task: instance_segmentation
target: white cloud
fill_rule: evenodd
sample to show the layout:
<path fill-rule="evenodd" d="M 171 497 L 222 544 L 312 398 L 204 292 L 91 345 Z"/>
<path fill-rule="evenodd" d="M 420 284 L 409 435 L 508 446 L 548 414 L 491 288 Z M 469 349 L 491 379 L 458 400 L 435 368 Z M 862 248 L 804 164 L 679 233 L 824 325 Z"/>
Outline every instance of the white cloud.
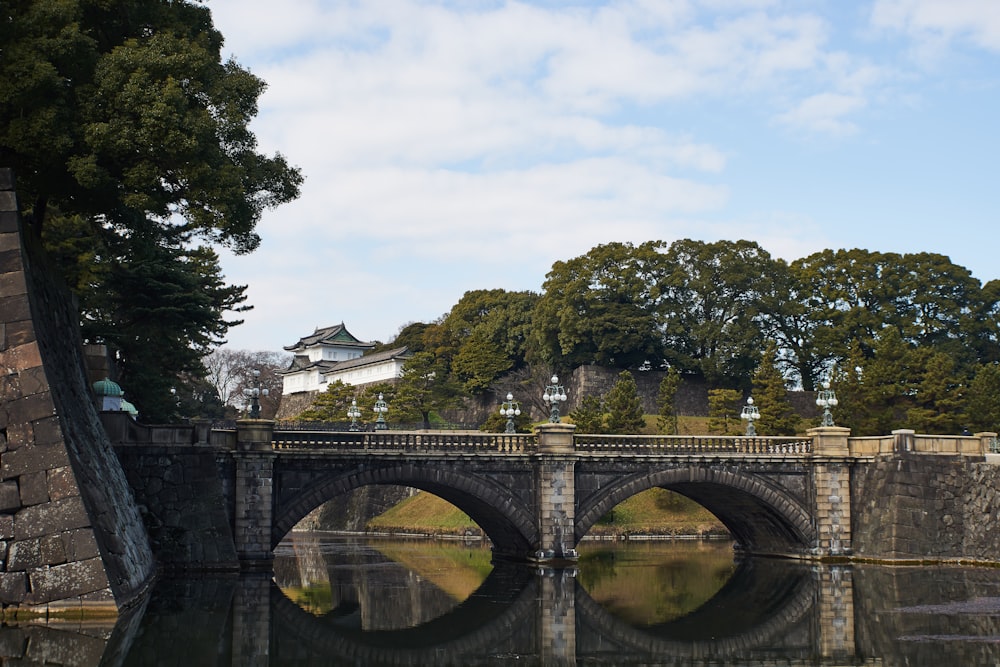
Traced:
<path fill-rule="evenodd" d="M 871 21 L 875 27 L 905 32 L 918 41 L 920 48 L 937 49 L 941 42 L 966 41 L 978 47 L 1000 53 L 1000 4 L 992 0 L 877 0 L 872 8 Z"/>
<path fill-rule="evenodd" d="M 774 0 L 631 0 L 572 4 L 505 1 L 465 3 L 383 0 L 364 2 L 325 0 L 210 0 L 209 5 L 232 53 L 269 83 L 253 127 L 264 151 L 279 150 L 308 177 L 299 201 L 266 214 L 259 228 L 265 244 L 251 259 L 227 258 L 225 266 L 235 282 L 251 282 L 252 327 L 267 327 L 266 313 L 281 313 L 282 345 L 314 327 L 344 320 L 362 337 L 386 338 L 409 319 L 429 320 L 445 312 L 467 288 L 538 289 L 553 261 L 582 254 L 600 242 L 746 237 L 749 214 L 734 212 L 733 173 L 762 158 L 741 152 L 756 141 L 771 149 L 789 137 L 816 134 L 837 138 L 861 132 L 867 111 L 909 92 L 888 89 L 906 79 L 874 51 L 861 52 L 829 18 L 812 12 L 824 3 Z M 935 17 L 928 3 L 880 0 L 871 21 L 881 28 L 991 42 L 988 15 L 978 27 L 972 2 L 958 2 L 960 19 Z M 806 216 L 791 211 L 785 228 L 768 218 L 749 226 L 764 246 L 793 253 L 820 238 Z"/>
<path fill-rule="evenodd" d="M 844 118 L 867 105 L 865 99 L 856 96 L 834 93 L 821 93 L 805 99 L 794 108 L 778 117 L 780 122 L 793 128 L 836 135 L 849 135 L 857 132 L 857 126 Z"/>

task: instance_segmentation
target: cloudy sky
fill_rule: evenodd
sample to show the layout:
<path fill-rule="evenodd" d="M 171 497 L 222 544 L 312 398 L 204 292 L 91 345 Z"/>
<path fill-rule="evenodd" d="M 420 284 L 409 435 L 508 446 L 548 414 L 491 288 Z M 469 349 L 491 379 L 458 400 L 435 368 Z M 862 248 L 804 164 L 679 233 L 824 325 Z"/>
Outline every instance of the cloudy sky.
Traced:
<path fill-rule="evenodd" d="M 300 200 L 266 213 L 260 224 L 262 248 L 248 257 L 222 256 L 227 279 L 245 285 L 254 308 L 228 338 L 233 349 L 278 350 L 319 327 L 343 322 L 361 339 L 388 341 L 409 321 L 432 321 L 451 309 L 465 291 L 477 289 L 539 290 L 554 261 L 573 258 L 606 241 L 752 239 L 776 256 L 791 260 L 824 248 L 943 253 L 985 282 L 1000 277 L 1000 2 L 993 0 L 640 0 L 609 2 L 456 0 L 208 0 L 216 25 L 226 37 L 226 53 L 269 83 L 253 126 L 264 152 L 282 152 L 307 177 Z"/>

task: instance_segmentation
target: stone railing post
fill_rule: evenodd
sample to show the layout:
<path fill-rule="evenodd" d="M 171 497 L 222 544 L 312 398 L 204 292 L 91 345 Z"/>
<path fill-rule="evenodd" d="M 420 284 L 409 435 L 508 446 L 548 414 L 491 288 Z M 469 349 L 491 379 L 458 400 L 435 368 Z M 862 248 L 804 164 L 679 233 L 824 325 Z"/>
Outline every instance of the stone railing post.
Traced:
<path fill-rule="evenodd" d="M 273 558 L 270 542 L 273 518 L 273 501 L 272 497 L 274 453 L 272 447 L 274 422 L 270 420 L 238 420 L 237 425 L 237 440 L 234 455 L 236 469 L 234 495 L 235 499 L 234 536 L 237 554 L 243 569 L 270 568 Z"/>
<path fill-rule="evenodd" d="M 812 439 L 813 443 L 812 450 L 812 455 L 829 456 L 850 456 L 848 441 L 851 429 L 837 426 L 811 428 L 806 432 Z"/>
<path fill-rule="evenodd" d="M 537 427 L 538 438 L 537 469 L 536 480 L 538 505 L 536 509 L 536 519 L 539 535 L 539 543 L 531 558 L 540 561 L 575 559 L 577 555 L 575 549 L 575 451 L 573 436 L 575 425 L 562 423 L 545 423 Z"/>
<path fill-rule="evenodd" d="M 980 453 L 981 455 L 1000 453 L 997 446 L 1000 445 L 997 440 L 998 433 L 994 432 L 978 432 L 973 435 L 980 440 Z"/>
<path fill-rule="evenodd" d="M 894 442 L 893 451 L 898 453 L 901 452 L 909 452 L 914 451 L 915 447 L 914 441 L 915 431 L 911 429 L 898 429 L 892 431 L 891 434 L 894 438 Z"/>
<path fill-rule="evenodd" d="M 813 428 L 807 432 L 813 438 L 812 459 L 812 479 L 814 488 L 816 533 L 813 554 L 821 558 L 840 558 L 851 554 L 852 526 L 849 455 L 848 439 L 851 429 L 833 426 Z"/>

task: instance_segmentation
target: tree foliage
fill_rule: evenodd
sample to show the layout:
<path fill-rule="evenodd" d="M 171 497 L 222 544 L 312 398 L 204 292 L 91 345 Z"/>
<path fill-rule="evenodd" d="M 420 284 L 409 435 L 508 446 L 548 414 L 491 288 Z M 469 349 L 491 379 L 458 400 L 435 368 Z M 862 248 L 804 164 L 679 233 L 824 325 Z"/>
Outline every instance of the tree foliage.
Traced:
<path fill-rule="evenodd" d="M 641 400 L 634 377 L 629 371 L 622 371 L 606 397 L 607 421 L 607 431 L 614 434 L 639 434 L 645 426 L 644 413 Z"/>
<path fill-rule="evenodd" d="M 541 359 L 553 365 L 575 366 L 593 364 L 623 368 L 638 368 L 646 365 L 659 366 L 663 355 L 661 334 L 656 310 L 659 287 L 665 267 L 661 242 L 648 242 L 638 246 L 617 242 L 597 246 L 583 256 L 554 264 L 543 285 L 544 293 L 535 310 L 533 335 Z"/>
<path fill-rule="evenodd" d="M 84 291 L 81 296 L 82 332 L 86 339 L 104 342 L 115 352 L 121 385 L 147 422 L 170 422 L 179 416 L 170 389 L 190 394 L 190 385 L 206 376 L 202 359 L 235 322 L 223 320 L 220 313 L 240 310 L 245 297 L 241 286 L 225 286 L 214 251 L 205 247 L 187 248 L 181 243 L 150 233 L 134 233 L 127 245 L 105 244 L 100 280 L 95 288 Z"/>
<path fill-rule="evenodd" d="M 252 250 L 260 242 L 253 229 L 264 209 L 296 198 L 302 176 L 280 156 L 268 157 L 257 153 L 255 136 L 248 130 L 265 83 L 234 62 L 221 61 L 222 36 L 212 25 L 210 9 L 196 2 L 44 2 L 9 0 L 0 23 L 0 92 L 0 163 L 15 168 L 29 221 L 40 229 L 49 206 L 128 231 L 147 220 L 244 251 Z"/>
<path fill-rule="evenodd" d="M 665 374 L 658 387 L 658 394 L 657 398 L 658 414 L 657 425 L 660 433 L 675 435 L 678 433 L 678 414 L 676 404 L 676 398 L 681 382 L 680 373 L 671 366 Z"/>
<path fill-rule="evenodd" d="M 459 397 L 458 387 L 449 379 L 444 361 L 427 351 L 417 353 L 408 359 L 394 388 L 394 397 L 395 419 L 399 421 L 421 421 L 424 428 L 430 428 L 431 413 L 453 406 Z"/>
<path fill-rule="evenodd" d="M 969 386 L 965 411 L 965 417 L 966 425 L 974 432 L 1000 432 L 1000 364 L 992 363 L 980 366 Z"/>
<path fill-rule="evenodd" d="M 708 429 L 711 434 L 728 435 L 740 433 L 740 420 L 739 416 L 741 395 L 738 390 L 732 389 L 716 388 L 708 391 L 709 413 Z"/>
<path fill-rule="evenodd" d="M 759 410 L 760 418 L 756 426 L 757 432 L 762 435 L 793 435 L 797 433 L 800 419 L 788 399 L 784 376 L 776 365 L 777 359 L 777 346 L 772 342 L 765 350 L 762 361 L 754 375 L 752 396 Z"/>
<path fill-rule="evenodd" d="M 577 433 L 599 434 L 607 432 L 605 425 L 605 409 L 602 397 L 589 394 L 583 397 L 577 406 L 568 416 L 576 426 Z"/>
<path fill-rule="evenodd" d="M 665 356 L 668 362 L 685 373 L 705 378 L 711 386 L 749 389 L 751 374 L 757 363 L 761 346 L 761 330 L 756 321 L 765 284 L 769 281 L 772 261 L 768 253 L 751 241 L 722 241 L 711 243 L 680 239 L 671 245 L 664 258 L 670 269 L 661 288 L 659 319 L 663 326 Z"/>
<path fill-rule="evenodd" d="M 264 83 L 234 62 L 221 61 L 222 36 L 212 25 L 209 9 L 197 2 L 45 2 L 10 0 L 0 12 L 0 165 L 16 169 L 19 197 L 28 229 L 39 235 L 80 301 L 85 337 L 109 345 L 121 364 L 121 382 L 145 420 L 162 421 L 177 417 L 176 395 L 194 395 L 206 372 L 200 360 L 239 320 L 226 320 L 226 313 L 245 309 L 243 286 L 225 286 L 212 244 L 224 244 L 238 253 L 251 251 L 260 243 L 255 228 L 263 210 L 297 197 L 302 176 L 281 157 L 260 155 L 250 127 Z"/>
<path fill-rule="evenodd" d="M 399 332 L 411 348 L 431 352 L 440 363 L 435 375 L 471 394 L 517 388 L 528 411 L 547 412 L 538 400 L 551 367 L 562 373 L 588 363 L 625 369 L 670 369 L 658 401 L 660 430 L 675 431 L 671 384 L 686 378 L 704 380 L 712 392 L 713 432 L 740 433 L 739 403 L 730 397 L 752 391 L 762 416 L 759 428 L 766 433 L 795 433 L 799 425 L 785 395 L 789 386 L 813 391 L 824 378 L 831 378 L 841 403 L 834 411 L 835 421 L 862 436 L 907 427 L 938 433 L 978 422 L 968 406 L 991 415 L 987 395 L 970 384 L 980 370 L 1000 362 L 1000 280 L 981 285 L 969 272 L 940 254 L 874 252 L 862 249 L 825 250 L 791 262 L 774 259 L 751 241 L 704 242 L 684 239 L 673 242 L 612 243 L 596 246 L 584 255 L 554 264 L 539 295 L 491 290 L 468 291 L 450 312 L 432 324 L 412 323 Z M 595 425 L 580 402 L 575 417 Z M 775 345 L 762 353 L 765 340 Z"/>
<path fill-rule="evenodd" d="M 339 379 L 329 383 L 326 389 L 315 397 L 308 408 L 296 416 L 296 420 L 307 421 L 336 422 L 345 422 L 350 420 L 347 414 L 353 400 L 357 398 L 357 388 L 346 384 Z M 359 404 L 359 410 L 363 407 Z"/>

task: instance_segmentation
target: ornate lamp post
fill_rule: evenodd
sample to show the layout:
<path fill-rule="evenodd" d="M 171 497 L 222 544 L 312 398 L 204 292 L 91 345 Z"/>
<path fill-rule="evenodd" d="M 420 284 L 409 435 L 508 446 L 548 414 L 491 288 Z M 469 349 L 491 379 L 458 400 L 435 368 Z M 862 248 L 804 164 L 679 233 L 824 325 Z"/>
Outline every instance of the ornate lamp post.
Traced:
<path fill-rule="evenodd" d="M 746 437 L 756 437 L 756 432 L 754 422 L 755 420 L 759 420 L 761 416 L 759 410 L 755 405 L 752 397 L 748 397 L 747 403 L 743 408 L 741 414 L 741 419 L 747 420 Z"/>
<path fill-rule="evenodd" d="M 551 412 L 549 421 L 552 423 L 560 423 L 559 404 L 566 401 L 567 397 L 564 387 L 558 384 L 558 376 L 554 375 L 551 378 L 551 385 L 546 386 L 542 399 L 546 404 L 550 405 Z"/>
<path fill-rule="evenodd" d="M 350 431 L 358 431 L 359 429 L 357 421 L 361 416 L 361 412 L 357 405 L 356 399 L 352 399 L 351 405 L 348 407 L 347 416 L 351 419 Z"/>
<path fill-rule="evenodd" d="M 243 395 L 251 399 L 251 407 L 249 415 L 249 419 L 259 419 L 261 414 L 261 407 L 259 401 L 259 396 L 268 396 L 270 391 L 266 388 L 262 388 L 260 378 L 260 370 L 254 368 L 253 375 L 255 386 L 243 389 Z"/>
<path fill-rule="evenodd" d="M 388 406 L 384 399 L 383 394 L 379 393 L 378 398 L 372 410 L 378 415 L 375 424 L 375 430 L 385 430 L 388 428 L 385 416 L 388 411 Z"/>
<path fill-rule="evenodd" d="M 510 434 L 516 433 L 516 430 L 514 418 L 522 413 L 518 402 L 513 400 L 513 394 L 508 392 L 506 396 L 506 401 L 501 404 L 499 413 L 507 419 L 505 433 Z"/>
<path fill-rule="evenodd" d="M 839 403 L 834 390 L 830 389 L 830 382 L 825 380 L 822 384 L 823 389 L 818 392 L 816 402 L 817 406 L 823 408 L 823 414 L 821 424 L 822 427 L 835 426 L 831 411 L 831 408 L 836 407 Z"/>

